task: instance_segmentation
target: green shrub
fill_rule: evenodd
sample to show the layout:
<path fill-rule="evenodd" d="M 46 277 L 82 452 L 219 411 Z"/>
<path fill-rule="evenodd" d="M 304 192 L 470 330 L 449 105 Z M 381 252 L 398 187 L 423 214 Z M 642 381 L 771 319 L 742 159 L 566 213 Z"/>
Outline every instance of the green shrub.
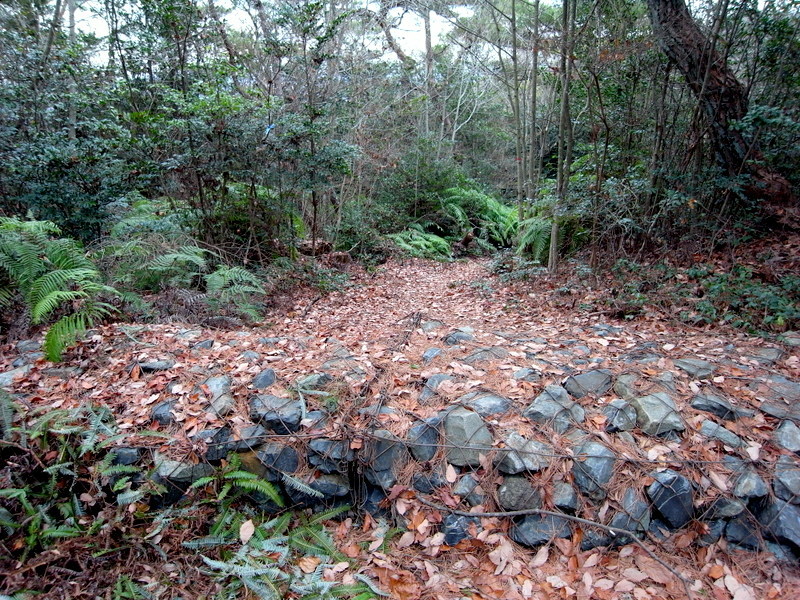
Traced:
<path fill-rule="evenodd" d="M 419 225 L 415 224 L 400 233 L 387 236 L 402 250 L 415 257 L 435 259 L 447 259 L 451 257 L 451 247 L 449 242 L 443 238 L 434 234 L 428 233 Z"/>
<path fill-rule="evenodd" d="M 0 307 L 10 307 L 17 296 L 21 299 L 34 325 L 44 323 L 58 316 L 45 335 L 44 348 L 47 359 L 54 361 L 60 360 L 64 349 L 74 343 L 78 337 L 98 320 L 108 317 L 115 308 L 100 299 L 104 296 L 118 295 L 117 290 L 102 283 L 101 273 L 76 241 L 66 238 L 53 238 L 61 232 L 54 224 L 46 221 L 22 221 L 15 218 L 0 218 Z"/>

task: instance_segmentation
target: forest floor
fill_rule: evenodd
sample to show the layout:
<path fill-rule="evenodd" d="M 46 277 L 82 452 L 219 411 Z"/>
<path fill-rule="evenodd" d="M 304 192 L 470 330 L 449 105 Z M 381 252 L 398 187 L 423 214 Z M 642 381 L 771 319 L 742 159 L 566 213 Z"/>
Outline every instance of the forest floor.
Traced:
<path fill-rule="evenodd" d="M 635 372 L 642 394 L 665 389 L 675 398 L 686 428 L 678 437 L 663 439 L 633 431 L 629 436 L 607 433 L 603 409 L 618 394 L 612 389 L 578 399 L 587 416 L 582 429 L 622 458 L 601 502 L 585 502 L 577 515 L 606 523 L 628 487 L 646 488 L 652 470 L 671 466 L 693 482 L 698 513 L 734 486 L 736 474 L 721 461 L 727 454 L 771 466 L 784 451 L 772 439 L 777 420 L 757 410 L 771 392 L 758 384 L 776 375 L 794 381 L 800 377 L 800 360 L 796 348 L 726 328 L 692 328 L 647 305 L 637 320 L 617 320 L 590 308 L 604 292 L 604 281 L 591 276 L 578 277 L 574 269 L 559 278 L 506 283 L 491 273 L 488 259 L 450 262 L 392 261 L 370 273 L 353 266 L 346 287 L 321 297 L 309 289 L 295 295 L 260 326 L 239 330 L 218 330 L 183 324 L 116 324 L 96 328 L 58 367 L 40 360 L 14 382 L 14 391 L 25 394 L 29 407 L 71 408 L 89 402 L 110 407 L 128 438 L 119 443 L 152 448 L 186 461 L 203 454 L 202 443 L 192 436 L 206 429 L 229 424 L 236 432 L 249 424 L 247 398 L 253 394 L 252 379 L 269 366 L 278 379 L 269 392 L 279 394 L 304 375 L 326 371 L 338 377 L 336 417 L 329 425 L 354 444 L 360 433 L 378 425 L 403 438 L 415 421 L 431 417 L 471 391 L 491 392 L 510 399 L 516 411 L 485 417 L 498 444 L 510 431 L 551 444 L 558 461 L 532 477 L 548 509 L 552 483 L 573 481 L 574 436 L 549 431 L 518 415 L 544 388 L 581 372 L 599 368 L 610 370 L 614 378 Z M 533 549 L 509 541 L 510 520 L 486 515 L 472 537 L 448 547 L 436 532 L 445 515 L 441 507 L 488 513 L 499 510 L 495 493 L 473 508 L 460 504 L 447 486 L 428 495 L 413 490 L 411 470 L 405 469 L 385 504 L 401 531 L 389 538 L 383 519 L 366 515 L 331 525 L 338 548 L 394 599 L 507 598 L 686 598 L 800 598 L 798 564 L 783 561 L 768 549 L 744 550 L 722 537 L 703 546 L 697 543 L 709 527 L 698 519 L 661 539 L 651 535 L 638 544 L 580 549 L 592 526 L 573 523 L 572 535 Z M 708 414 L 689 407 L 694 394 L 712 389 L 736 407 L 753 412 L 723 426 L 745 441 L 741 448 L 731 448 L 698 432 Z M 153 554 L 131 575 L 159 597 L 201 597 L 199 581 L 176 581 L 172 592 L 157 583 L 163 572 Z M 224 418 L 209 413 L 204 379 L 215 374 L 230 375 L 235 406 Z M 10 584 L 33 588 L 49 577 L 70 579 L 57 569 L 26 570 L 23 565 L 0 561 L 9 580 L 0 592 L 11 593 Z M 169 396 L 179 398 L 173 425 L 154 425 L 151 408 Z M 171 564 L 196 565 L 196 557 L 176 557 L 181 539 L 159 536 Z M 688 357 L 713 364 L 713 374 L 690 374 L 674 362 Z M 488 460 L 476 470 L 486 488 L 493 489 L 503 478 Z M 170 369 L 148 375 L 136 366 L 156 359 L 173 361 Z M 175 436 L 170 445 L 138 433 L 158 428 Z M 17 354 L 9 344 L 0 360 L 0 373 L 9 370 Z M 450 346 L 442 340 L 456 330 L 470 335 Z M 442 475 L 449 485 L 461 475 L 450 466 Z M 426 383 L 433 375 L 448 375 L 429 391 Z M 347 577 L 348 569 L 326 573 L 326 577 Z M 73 577 L 74 586 L 86 585 L 88 575 Z M 422 357 L 432 347 L 441 351 L 429 361 Z"/>

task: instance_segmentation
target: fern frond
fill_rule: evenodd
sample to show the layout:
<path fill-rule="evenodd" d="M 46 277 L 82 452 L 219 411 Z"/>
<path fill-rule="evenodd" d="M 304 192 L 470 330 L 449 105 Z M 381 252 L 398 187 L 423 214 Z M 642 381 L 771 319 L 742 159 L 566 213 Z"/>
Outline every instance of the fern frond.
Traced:
<path fill-rule="evenodd" d="M 77 337 L 85 331 L 90 323 L 87 319 L 87 315 L 79 312 L 64 316 L 51 326 L 46 335 L 44 340 L 43 349 L 48 360 L 55 362 L 59 361 L 65 348 L 75 343 Z"/>
<path fill-rule="evenodd" d="M 284 500 L 273 485 L 268 481 L 261 479 L 252 480 L 244 479 L 239 479 L 232 481 L 233 485 L 246 491 L 262 493 L 278 506 L 283 507 L 284 505 Z"/>
<path fill-rule="evenodd" d="M 117 504 L 121 506 L 126 505 L 132 504 L 143 498 L 146 493 L 142 490 L 129 490 L 131 491 L 124 492 L 117 495 Z"/>
<path fill-rule="evenodd" d="M 48 258 L 58 270 L 95 270 L 94 264 L 87 258 L 85 253 L 78 243 L 71 239 L 67 238 L 61 238 L 50 241 L 47 245 L 46 253 Z"/>
<path fill-rule="evenodd" d="M 12 430 L 14 417 L 17 409 L 15 404 L 10 394 L 0 388 L 0 439 L 11 442 L 12 438 Z"/>
<path fill-rule="evenodd" d="M 45 296 L 39 299 L 33 306 L 31 310 L 31 316 L 33 324 L 38 324 L 45 320 L 49 315 L 61 306 L 67 303 L 86 298 L 87 294 L 81 290 L 65 290 L 57 289 L 50 292 Z"/>
<path fill-rule="evenodd" d="M 286 473 L 282 473 L 282 480 L 285 485 L 305 494 L 319 499 L 324 498 L 324 494 L 308 485 L 304 482 Z"/>
<path fill-rule="evenodd" d="M 309 521 L 309 525 L 320 525 L 325 522 L 331 520 L 348 511 L 352 508 L 348 505 L 343 505 L 325 511 L 315 516 Z"/>
<path fill-rule="evenodd" d="M 519 253 L 527 254 L 535 260 L 542 262 L 547 254 L 550 243 L 550 235 L 552 226 L 552 222 L 548 219 L 540 217 L 533 217 L 520 223 L 517 247 Z"/>
<path fill-rule="evenodd" d="M 221 536 L 208 536 L 183 542 L 181 545 L 186 548 L 191 549 L 196 549 L 226 545 L 233 543 L 232 541 Z"/>

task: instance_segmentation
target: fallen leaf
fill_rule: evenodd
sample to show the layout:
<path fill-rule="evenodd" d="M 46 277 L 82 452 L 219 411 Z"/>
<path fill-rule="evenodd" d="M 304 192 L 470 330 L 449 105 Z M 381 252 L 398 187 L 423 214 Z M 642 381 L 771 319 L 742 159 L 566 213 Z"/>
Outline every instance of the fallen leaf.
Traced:
<path fill-rule="evenodd" d="M 297 560 L 297 564 L 302 571 L 307 574 L 313 573 L 321 562 L 321 559 L 315 556 L 306 555 Z"/>
<path fill-rule="evenodd" d="M 249 519 L 242 524 L 239 529 L 239 537 L 242 543 L 242 544 L 246 544 L 252 537 L 255 531 L 255 526 L 252 520 Z"/>

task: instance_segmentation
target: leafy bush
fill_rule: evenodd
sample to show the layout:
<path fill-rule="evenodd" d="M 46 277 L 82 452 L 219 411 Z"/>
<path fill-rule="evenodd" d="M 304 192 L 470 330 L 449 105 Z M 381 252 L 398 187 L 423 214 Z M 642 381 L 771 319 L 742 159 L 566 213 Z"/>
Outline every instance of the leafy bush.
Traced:
<path fill-rule="evenodd" d="M 101 274 L 76 241 L 66 238 L 53 238 L 61 232 L 54 224 L 46 221 L 21 221 L 15 218 L 0 218 L 0 307 L 10 307 L 17 296 L 21 298 L 33 324 L 41 324 L 60 314 L 45 336 L 44 350 L 48 360 L 59 361 L 66 347 L 72 345 L 81 334 L 98 320 L 108 317 L 115 308 L 100 299 L 104 296 L 118 295 L 117 290 L 102 283 Z"/>
<path fill-rule="evenodd" d="M 412 224 L 409 228 L 402 232 L 397 234 L 393 234 L 388 236 L 400 249 L 415 257 L 423 258 L 442 259 L 446 259 L 451 257 L 451 247 L 449 242 L 443 238 L 433 234 L 425 232 L 423 228 L 417 224 Z"/>

